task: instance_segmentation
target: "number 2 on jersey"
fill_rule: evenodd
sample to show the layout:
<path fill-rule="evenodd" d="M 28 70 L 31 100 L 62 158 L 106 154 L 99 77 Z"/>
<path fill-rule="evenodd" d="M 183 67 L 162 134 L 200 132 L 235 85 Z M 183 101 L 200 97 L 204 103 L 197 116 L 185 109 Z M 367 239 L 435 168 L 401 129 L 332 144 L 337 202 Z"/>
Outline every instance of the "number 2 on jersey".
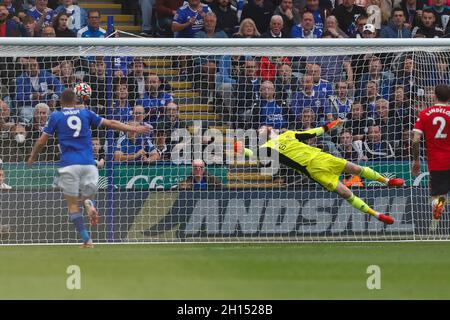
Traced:
<path fill-rule="evenodd" d="M 438 116 L 438 117 L 433 118 L 433 125 L 440 123 L 440 126 L 437 131 L 435 135 L 435 139 L 445 139 L 447 138 L 447 134 L 444 134 L 442 133 L 446 125 L 446 119 L 442 117 Z"/>
<path fill-rule="evenodd" d="M 67 118 L 67 124 L 69 128 L 75 130 L 73 137 L 77 137 L 80 135 L 82 124 L 80 118 L 76 116 L 71 116 Z"/>

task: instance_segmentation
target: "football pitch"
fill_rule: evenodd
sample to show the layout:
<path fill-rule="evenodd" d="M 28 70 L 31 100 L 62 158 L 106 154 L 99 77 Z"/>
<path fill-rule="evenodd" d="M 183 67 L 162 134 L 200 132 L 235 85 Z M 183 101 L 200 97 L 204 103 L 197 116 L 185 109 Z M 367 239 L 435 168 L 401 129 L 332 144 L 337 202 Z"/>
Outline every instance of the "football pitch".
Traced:
<path fill-rule="evenodd" d="M 0 246 L 0 299 L 309 299 L 450 299 L 450 242 L 417 242 L 413 243 L 325 243 L 291 244 L 172 244 L 98 245 L 92 249 L 81 249 L 77 246 Z M 369 290 L 367 286 L 368 278 L 375 275 L 367 272 L 368 266 L 379 266 L 381 289 Z M 67 279 L 75 274 L 67 274 L 68 266 L 78 265 L 80 289 L 67 289 Z"/>

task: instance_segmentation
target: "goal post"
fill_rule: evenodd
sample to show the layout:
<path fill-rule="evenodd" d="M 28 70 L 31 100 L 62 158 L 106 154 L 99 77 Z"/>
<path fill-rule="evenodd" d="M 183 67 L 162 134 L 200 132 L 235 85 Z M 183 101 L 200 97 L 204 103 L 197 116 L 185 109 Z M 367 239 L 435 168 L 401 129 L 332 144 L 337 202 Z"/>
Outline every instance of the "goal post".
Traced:
<path fill-rule="evenodd" d="M 93 144 L 100 175 L 97 203 L 101 218 L 101 224 L 89 228 L 95 243 L 177 242 L 255 242 L 449 240 L 450 217 L 446 213 L 437 225 L 431 224 L 431 210 L 425 152 L 422 144 L 421 173 L 418 177 L 411 176 L 411 131 L 419 111 L 433 104 L 433 88 L 440 83 L 450 84 L 450 41 L 446 39 L 136 39 L 3 38 L 0 52 L 0 244 L 79 243 L 68 217 L 68 211 L 61 191 L 54 186 L 60 151 L 56 138 L 51 138 L 33 168 L 26 168 L 25 161 L 51 113 L 60 109 L 59 96 L 62 90 L 84 81 L 92 87 L 92 94 L 85 107 L 108 119 L 152 126 L 151 134 L 137 137 L 100 128 L 93 130 Z M 338 118 L 346 119 L 343 128 L 306 141 L 310 145 L 333 155 L 375 170 L 388 177 L 405 178 L 406 187 L 392 188 L 353 175 L 343 175 L 338 178 L 371 207 L 394 218 L 395 224 L 387 225 L 356 210 L 344 200 L 279 162 L 277 158 L 260 148 L 266 140 L 287 130 L 305 131 Z M 249 156 L 234 152 L 236 140 L 254 152 Z"/>

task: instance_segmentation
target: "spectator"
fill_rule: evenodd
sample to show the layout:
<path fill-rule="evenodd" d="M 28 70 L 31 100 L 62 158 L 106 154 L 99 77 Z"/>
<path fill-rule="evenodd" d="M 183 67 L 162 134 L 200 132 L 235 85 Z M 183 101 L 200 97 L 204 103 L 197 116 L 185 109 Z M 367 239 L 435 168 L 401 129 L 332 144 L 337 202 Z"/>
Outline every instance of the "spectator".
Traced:
<path fill-rule="evenodd" d="M 166 132 L 168 129 L 168 134 L 170 137 L 170 135 L 174 130 L 179 129 L 186 128 L 186 123 L 179 118 L 179 109 L 177 104 L 173 102 L 169 102 L 165 108 L 165 110 L 164 117 L 162 122 L 166 124 L 165 128 Z"/>
<path fill-rule="evenodd" d="M 299 25 L 295 25 L 292 27 L 291 34 L 292 38 L 321 38 L 322 36 L 323 30 L 319 28 L 316 27 L 313 14 L 310 12 L 304 12 L 302 16 L 302 20 L 300 24 Z"/>
<path fill-rule="evenodd" d="M 103 147 L 101 144 L 100 138 L 96 137 L 92 137 L 92 141 L 94 160 L 95 158 L 96 165 L 98 169 L 102 169 L 105 165 L 105 161 L 106 157 L 105 156 L 105 152 Z"/>
<path fill-rule="evenodd" d="M 76 86 L 77 80 L 75 75 L 72 61 L 68 60 L 64 60 L 59 63 L 58 73 L 59 79 L 61 84 L 67 88 L 72 88 Z"/>
<path fill-rule="evenodd" d="M 177 9 L 183 6 L 184 0 L 156 0 L 155 8 L 157 19 L 157 23 L 163 34 L 163 36 L 170 37 L 174 37 L 171 29 L 173 17 L 176 15 Z"/>
<path fill-rule="evenodd" d="M 450 85 L 450 75 L 449 64 L 449 60 L 446 54 L 445 53 L 442 55 L 438 55 L 437 58 L 437 63 L 436 67 L 437 67 L 436 73 L 431 77 L 435 82 L 431 84 L 435 86 L 444 83 Z"/>
<path fill-rule="evenodd" d="M 322 33 L 324 30 L 325 22 L 327 18 L 327 17 L 331 15 L 328 9 L 324 8 L 325 7 L 320 7 L 319 2 L 319 0 L 306 0 L 306 7 L 299 12 L 302 14 L 307 11 L 312 13 L 314 17 L 315 25 L 317 28 L 322 30 Z"/>
<path fill-rule="evenodd" d="M 214 4 L 210 7 L 215 14 L 217 18 L 217 28 L 225 32 L 228 37 L 232 37 L 239 25 L 237 16 L 237 12 L 235 8 L 231 6 L 231 0 L 216 0 Z"/>
<path fill-rule="evenodd" d="M 40 34 L 41 28 L 46 26 L 51 25 L 53 18 L 56 14 L 54 10 L 48 7 L 48 0 L 36 0 L 35 2 L 35 6 L 30 9 L 25 13 L 32 18 L 36 21 L 35 32 Z"/>
<path fill-rule="evenodd" d="M 106 80 L 106 65 L 103 57 L 97 56 L 94 61 L 90 63 L 90 74 L 87 78 L 92 90 L 92 93 L 90 98 L 89 105 L 93 108 L 95 112 L 101 116 L 106 117 L 106 101 L 107 97 Z"/>
<path fill-rule="evenodd" d="M 396 132 L 400 132 L 404 129 L 410 129 L 410 116 L 411 112 L 410 111 L 411 105 L 408 98 L 405 95 L 404 87 L 401 85 L 395 85 L 394 88 L 394 93 L 390 103 L 390 117 L 396 120 Z"/>
<path fill-rule="evenodd" d="M 126 83 L 127 81 L 129 95 L 128 99 L 131 104 L 134 105 L 138 99 L 142 99 L 144 97 L 145 91 L 144 64 L 142 57 L 135 57 L 132 63 L 130 63 L 131 67 L 131 71 L 127 74 Z"/>
<path fill-rule="evenodd" d="M 205 15 L 204 20 L 204 25 L 203 30 L 198 31 L 195 35 L 195 38 L 226 38 L 228 37 L 226 33 L 224 31 L 220 30 L 216 30 L 217 20 L 216 16 L 213 12 L 209 12 Z"/>
<path fill-rule="evenodd" d="M 258 128 L 262 125 L 270 126 L 275 129 L 287 128 L 287 122 L 285 118 L 283 108 L 279 105 L 275 99 L 275 87 L 271 81 L 264 81 L 261 85 L 261 96 L 260 100 L 254 103 L 254 114 L 257 120 L 253 121 L 254 128 Z"/>
<path fill-rule="evenodd" d="M 377 36 L 376 30 L 374 25 L 370 24 L 365 24 L 363 28 L 362 38 L 376 38 Z"/>
<path fill-rule="evenodd" d="M 205 164 L 203 160 L 199 159 L 192 160 L 192 175 L 188 176 L 185 180 L 179 183 L 179 189 L 184 190 L 198 190 L 217 189 L 222 187 L 220 180 L 211 174 L 209 174 L 205 168 Z"/>
<path fill-rule="evenodd" d="M 3 0 L 2 2 L 6 7 L 9 13 L 9 17 L 13 19 L 18 23 L 19 23 L 21 18 L 22 20 L 26 15 L 23 6 L 22 0 Z"/>
<path fill-rule="evenodd" d="M 338 21 L 337 21 L 336 17 L 331 15 L 332 16 L 328 16 L 325 21 L 325 31 L 329 32 L 334 38 L 348 38 L 344 31 L 341 30 L 338 25 Z"/>
<path fill-rule="evenodd" d="M 10 130 L 10 129 L 14 124 L 11 120 L 10 114 L 10 110 L 8 106 L 4 101 L 0 100 L 0 137 L 3 139 L 5 135 L 3 134 L 6 132 Z"/>
<path fill-rule="evenodd" d="M 390 91 L 393 75 L 390 71 L 382 71 L 383 67 L 380 59 L 376 56 L 372 56 L 369 61 L 368 73 L 362 75 L 360 80 L 357 84 L 357 90 L 358 88 L 357 97 L 362 98 L 368 95 L 366 89 L 369 81 L 374 81 L 377 85 L 377 93 L 381 95 L 384 99 L 388 100 L 390 95 Z"/>
<path fill-rule="evenodd" d="M 235 106 L 234 100 L 236 99 L 235 92 L 240 73 L 241 65 L 240 56 L 233 56 L 225 55 L 220 59 L 216 76 L 215 84 L 217 101 L 216 102 L 216 112 L 223 115 L 224 121 L 229 121 L 231 114 L 235 111 L 231 109 Z"/>
<path fill-rule="evenodd" d="M 422 11 L 421 19 L 417 26 L 413 28 L 412 33 L 412 37 L 440 38 L 444 36 L 444 32 L 441 28 L 436 25 L 435 20 L 436 19 L 434 13 L 429 9 L 427 9 Z"/>
<path fill-rule="evenodd" d="M 203 4 L 198 0 L 188 0 L 188 2 L 178 9 L 173 19 L 172 26 L 172 30 L 177 38 L 194 38 L 195 34 L 203 28 L 204 22 L 204 18 L 207 12 L 212 12 L 208 5 Z"/>
<path fill-rule="evenodd" d="M 172 95 L 161 90 L 161 82 L 158 76 L 154 74 L 148 74 L 145 79 L 146 91 L 142 99 L 137 100 L 136 104 L 142 105 L 145 109 L 145 111 L 148 116 L 148 121 L 156 128 L 156 123 L 161 115 L 164 114 L 164 108 L 168 103 L 173 101 Z"/>
<path fill-rule="evenodd" d="M 333 119 L 341 118 L 341 119 L 345 119 L 350 111 L 352 107 L 353 102 L 348 96 L 348 82 L 341 80 L 335 84 L 335 89 L 336 95 L 330 96 L 330 105 Z"/>
<path fill-rule="evenodd" d="M 252 19 L 255 22 L 257 30 L 262 33 L 266 32 L 268 28 L 270 23 L 270 19 L 273 13 L 274 8 L 272 2 L 269 0 L 249 0 L 247 4 L 245 4 L 242 13 L 241 20 L 244 20 L 248 18 Z"/>
<path fill-rule="evenodd" d="M 61 2 L 62 4 L 55 9 L 55 14 L 65 13 L 68 17 L 68 29 L 75 34 L 81 29 L 87 25 L 87 14 L 86 10 L 75 4 L 74 5 L 75 0 L 62 0 Z"/>
<path fill-rule="evenodd" d="M 56 37 L 56 34 L 54 28 L 51 26 L 47 26 L 43 28 L 41 33 L 41 37 Z"/>
<path fill-rule="evenodd" d="M 137 133 L 133 132 L 127 132 L 118 139 L 114 149 L 114 160 L 120 162 L 140 162 L 145 164 L 149 164 L 156 161 L 160 159 L 160 155 L 148 137 L 139 137 Z M 127 123 L 131 126 L 139 126 L 139 123 L 131 121 L 132 122 Z"/>
<path fill-rule="evenodd" d="M 311 56 L 306 59 L 307 63 L 318 64 L 321 68 L 321 77 L 326 80 L 332 83 L 336 82 L 340 80 L 347 80 L 350 86 L 353 87 L 353 71 L 351 65 L 351 56 L 333 55 L 335 56 Z"/>
<path fill-rule="evenodd" d="M 25 37 L 29 36 L 28 32 L 27 31 L 23 25 L 18 23 L 12 19 L 8 18 L 9 13 L 7 8 L 4 4 L 0 4 L 0 37 L 21 37 L 19 36 Z"/>
<path fill-rule="evenodd" d="M 321 73 L 322 69 L 320 65 L 318 64 L 313 63 L 310 63 L 306 64 L 306 73 L 304 74 L 312 76 L 314 84 L 314 91 L 321 92 L 325 95 L 326 99 L 332 96 L 333 94 L 333 84 L 326 80 L 321 78 Z"/>
<path fill-rule="evenodd" d="M 389 142 L 383 141 L 380 128 L 377 124 L 369 127 L 367 133 L 366 140 L 363 144 L 363 150 L 365 155 L 367 156 L 368 160 L 387 160 L 394 157 L 395 155 L 393 148 Z"/>
<path fill-rule="evenodd" d="M 10 190 L 13 188 L 7 184 L 6 183 L 6 177 L 4 169 L 1 166 L 0 169 L 0 190 Z M 4 225 L 0 225 L 1 230 L 3 231 Z"/>
<path fill-rule="evenodd" d="M 423 8 L 426 2 L 427 1 L 421 0 L 402 0 L 401 3 L 401 9 L 402 7 L 404 14 L 405 12 L 405 17 L 406 23 L 411 29 L 416 26 L 420 23 L 421 16 L 423 12 Z"/>
<path fill-rule="evenodd" d="M 100 23 L 101 15 L 99 11 L 97 10 L 90 10 L 87 15 L 88 21 L 86 26 L 80 29 L 77 33 L 77 37 L 82 38 L 105 38 L 106 36 L 106 30 L 100 27 Z"/>
<path fill-rule="evenodd" d="M 50 113 L 50 109 L 48 105 L 44 103 L 40 103 L 35 106 L 33 115 L 33 119 L 31 123 L 27 124 L 25 127 L 27 134 L 27 139 L 31 140 L 31 145 L 33 145 L 41 135 L 45 126 L 46 126 Z M 51 136 L 48 141 L 43 150 L 38 156 L 37 161 L 53 162 L 59 160 L 59 148 L 57 139 L 53 136 Z"/>
<path fill-rule="evenodd" d="M 446 30 L 450 16 L 450 7 L 447 5 L 445 0 L 432 0 L 432 5 L 430 6 L 424 6 L 424 10 L 429 9 L 434 13 L 436 26 L 443 30 Z"/>
<path fill-rule="evenodd" d="M 121 82 L 114 85 L 115 90 L 114 93 L 115 99 L 112 110 L 111 115 L 111 119 L 126 123 L 130 121 L 132 117 L 132 108 L 128 99 L 129 94 L 128 91 L 128 87 L 126 83 Z"/>
<path fill-rule="evenodd" d="M 355 0 L 343 0 L 341 4 L 337 5 L 333 11 L 332 10 L 332 15 L 335 16 L 341 29 L 350 37 L 354 36 L 356 32 L 356 18 L 360 15 L 366 15 L 366 12 L 364 8 L 355 5 Z"/>
<path fill-rule="evenodd" d="M 353 141 L 358 140 L 363 140 L 368 131 L 368 127 L 373 125 L 374 121 L 373 118 L 368 117 L 363 105 L 360 101 L 355 101 L 352 106 L 351 112 L 347 114 L 347 120 L 345 123 L 344 128 L 351 131 L 353 137 Z"/>
<path fill-rule="evenodd" d="M 28 16 L 24 16 L 26 17 L 22 18 L 22 24 L 25 29 L 27 33 L 26 37 L 34 37 L 39 35 L 35 32 L 36 24 L 35 20 L 32 17 Z M 22 36 L 24 36 L 23 34 Z"/>
<path fill-rule="evenodd" d="M 276 94 L 275 98 L 284 110 L 290 110 L 291 108 L 293 93 L 299 91 L 299 79 L 293 75 L 292 71 L 292 67 L 288 64 L 282 64 L 278 69 L 278 75 L 275 81 L 275 90 Z M 285 112 L 286 115 L 289 112 Z"/>
<path fill-rule="evenodd" d="M 10 132 L 9 138 L 1 140 L 0 148 L 1 152 L 0 157 L 4 162 L 25 162 L 32 149 L 32 145 L 30 140 L 26 138 L 26 131 L 25 127 L 19 124 L 16 124 L 11 127 Z"/>
<path fill-rule="evenodd" d="M 140 36 L 149 37 L 152 35 L 152 28 L 153 8 L 155 4 L 155 0 L 139 0 L 139 3 L 142 15 L 142 23 Z"/>
<path fill-rule="evenodd" d="M 361 159 L 358 153 L 355 149 L 353 145 L 353 137 L 351 131 L 344 129 L 339 133 L 339 142 L 337 146 L 337 148 L 342 158 L 346 159 L 347 161 L 356 162 L 362 160 L 367 160 L 366 156 L 362 158 Z"/>
<path fill-rule="evenodd" d="M 284 32 L 283 34 L 283 20 L 281 16 L 277 15 L 273 15 L 270 21 L 269 30 L 262 35 L 263 38 L 287 38 L 289 37 L 289 33 L 285 34 Z"/>
<path fill-rule="evenodd" d="M 367 15 L 363 14 L 365 15 L 359 15 L 356 19 L 355 23 L 356 27 L 356 31 L 354 35 L 355 38 L 361 38 L 363 37 L 364 27 L 368 22 L 368 18 Z M 376 30 L 375 31 L 376 33 Z"/>
<path fill-rule="evenodd" d="M 412 38 L 411 32 L 405 24 L 405 14 L 401 8 L 394 8 L 392 14 L 393 15 L 392 22 L 386 26 L 382 28 L 380 34 L 380 38 Z"/>
<path fill-rule="evenodd" d="M 254 102 L 260 99 L 260 91 L 261 79 L 258 75 L 258 63 L 255 59 L 250 59 L 244 62 L 243 74 L 238 76 L 237 93 L 237 104 L 238 108 L 236 112 L 238 120 L 237 128 L 247 128 L 251 127 L 253 115 L 252 111 Z"/>
<path fill-rule="evenodd" d="M 366 88 L 366 96 L 362 96 L 362 100 L 367 107 L 367 112 L 368 116 L 372 118 L 376 118 L 376 104 L 377 100 L 384 98 L 378 93 L 378 86 L 376 82 L 371 80 L 370 79 L 367 83 Z"/>
<path fill-rule="evenodd" d="M 66 13 L 62 12 L 55 17 L 55 18 L 53 22 L 53 29 L 54 27 L 56 37 L 76 37 L 76 35 L 73 31 L 68 28 L 68 21 L 69 17 Z"/>
<path fill-rule="evenodd" d="M 401 130 L 397 132 L 397 122 L 401 119 L 396 119 L 390 116 L 391 114 L 389 107 L 389 101 L 383 99 L 379 99 L 376 103 L 376 118 L 375 122 L 380 128 L 383 141 L 387 141 L 394 147 L 396 147 L 398 143 L 401 138 Z"/>
<path fill-rule="evenodd" d="M 39 69 L 39 65 L 36 58 L 29 58 L 27 63 L 25 66 L 25 72 L 16 79 L 16 105 L 19 110 L 19 116 L 21 120 L 27 123 L 31 121 L 33 113 L 33 109 L 36 104 L 43 102 L 50 106 L 51 110 L 55 108 L 60 95 L 63 89 L 62 85 L 58 79 L 47 71 Z"/>
<path fill-rule="evenodd" d="M 295 118 L 302 114 L 302 110 L 305 108 L 311 108 L 314 113 L 317 117 L 318 123 L 320 125 L 324 122 L 325 118 L 330 112 L 328 103 L 325 95 L 321 92 L 314 90 L 313 78 L 309 75 L 305 75 L 302 79 L 301 91 L 294 93 L 291 110 L 290 111 L 291 117 L 293 114 Z"/>
<path fill-rule="evenodd" d="M 233 38 L 257 38 L 261 37 L 261 35 L 258 30 L 253 20 L 249 18 L 248 18 L 241 21 L 240 26 L 238 32 L 233 35 Z"/>
<path fill-rule="evenodd" d="M 144 107 L 140 105 L 135 105 L 133 109 L 133 121 L 138 123 L 142 125 L 146 122 L 145 121 L 146 116 Z"/>
<path fill-rule="evenodd" d="M 286 35 L 290 35 L 291 30 L 294 25 L 300 24 L 301 18 L 301 16 L 298 9 L 293 6 L 293 0 L 281 0 L 281 2 L 279 6 L 274 10 L 274 15 L 279 15 L 282 17 L 283 21 L 283 28 L 282 32 Z"/>

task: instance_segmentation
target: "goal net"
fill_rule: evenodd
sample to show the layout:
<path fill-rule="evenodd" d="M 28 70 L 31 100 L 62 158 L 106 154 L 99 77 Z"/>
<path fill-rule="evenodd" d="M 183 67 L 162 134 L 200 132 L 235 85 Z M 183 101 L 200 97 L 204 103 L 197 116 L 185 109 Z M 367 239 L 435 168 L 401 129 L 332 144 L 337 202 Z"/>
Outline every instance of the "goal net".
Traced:
<path fill-rule="evenodd" d="M 153 128 L 149 135 L 136 135 L 97 128 L 92 131 L 93 152 L 100 173 L 99 188 L 96 198 L 101 221 L 94 228 L 85 221 L 94 242 L 241 242 L 360 241 L 449 239 L 450 221 L 448 211 L 437 224 L 432 223 L 426 159 L 423 144 L 421 150 L 421 173 L 417 178 L 411 175 L 411 131 L 419 111 L 433 104 L 433 87 L 441 83 L 449 84 L 450 42 L 445 39 L 392 41 L 382 40 L 268 40 L 92 39 L 7 39 L 0 49 L 0 135 L 0 244 L 59 243 L 76 243 L 80 241 L 69 219 L 68 210 L 61 190 L 56 187 L 60 153 L 57 137 L 51 136 L 31 169 L 25 163 L 35 142 L 42 133 L 51 112 L 61 109 L 59 99 L 62 91 L 84 81 L 91 87 L 92 93 L 84 106 L 103 117 L 136 125 L 145 124 Z M 343 174 L 338 179 L 376 211 L 389 215 L 395 219 L 394 225 L 387 225 L 355 209 L 346 201 L 295 170 L 280 164 L 277 157 L 261 147 L 266 141 L 287 130 L 305 131 L 339 118 L 346 120 L 342 128 L 308 139 L 304 143 L 351 162 L 372 168 L 385 176 L 404 178 L 406 185 L 400 188 L 391 188 L 355 175 Z M 241 147 L 249 148 L 253 154 L 243 154 Z"/>

